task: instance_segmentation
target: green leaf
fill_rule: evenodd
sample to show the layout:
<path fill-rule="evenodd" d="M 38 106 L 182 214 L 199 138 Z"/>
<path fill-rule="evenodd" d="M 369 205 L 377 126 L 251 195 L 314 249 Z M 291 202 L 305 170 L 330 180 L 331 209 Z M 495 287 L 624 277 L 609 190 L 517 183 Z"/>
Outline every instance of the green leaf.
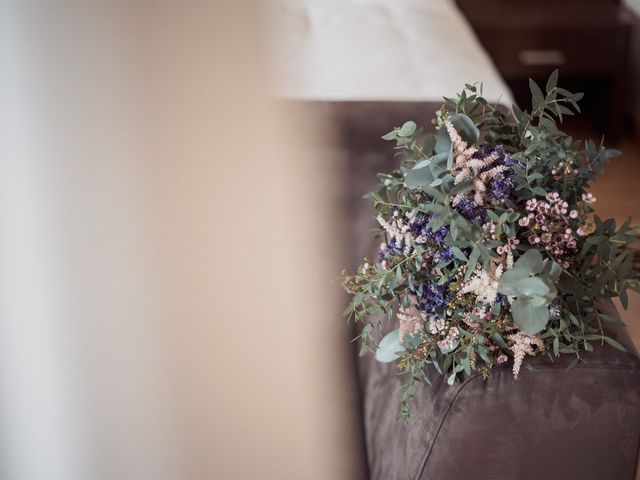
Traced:
<path fill-rule="evenodd" d="M 532 105 L 534 110 L 538 108 L 544 101 L 544 95 L 539 87 L 533 79 L 529 79 L 529 85 L 532 95 Z"/>
<path fill-rule="evenodd" d="M 514 269 L 523 269 L 533 274 L 537 274 L 543 271 L 544 265 L 543 257 L 538 249 L 532 248 L 526 252 L 516 261 L 514 265 Z"/>
<path fill-rule="evenodd" d="M 397 131 L 395 130 L 392 131 L 382 136 L 381 138 L 385 140 L 395 140 L 397 137 Z"/>
<path fill-rule="evenodd" d="M 486 212 L 491 220 L 496 224 L 500 222 L 500 216 L 497 215 L 494 211 L 490 210 L 486 210 Z"/>
<path fill-rule="evenodd" d="M 517 105 L 513 104 L 512 105 L 512 109 L 514 116 L 519 124 L 520 123 L 521 123 L 523 119 L 524 115 L 520 108 Z"/>
<path fill-rule="evenodd" d="M 403 125 L 397 132 L 398 136 L 407 137 L 412 136 L 415 132 L 417 127 L 415 122 L 411 121 L 406 121 Z"/>
<path fill-rule="evenodd" d="M 617 349 L 623 352 L 627 352 L 627 349 L 621 344 L 615 340 L 609 337 L 605 336 L 603 338 L 605 342 Z"/>
<path fill-rule="evenodd" d="M 598 317 L 603 321 L 609 323 L 621 325 L 625 325 L 621 318 L 618 316 L 614 316 L 601 313 L 598 313 Z"/>
<path fill-rule="evenodd" d="M 468 280 L 474 271 L 480 255 L 480 250 L 476 244 L 472 250 L 470 254 L 469 259 L 467 266 L 467 270 L 465 274 L 465 280 Z"/>
<path fill-rule="evenodd" d="M 546 84 L 546 92 L 549 93 L 557 86 L 558 76 L 558 68 L 551 73 L 551 74 Z"/>
<path fill-rule="evenodd" d="M 539 305 L 528 299 L 522 298 L 518 298 L 511 304 L 511 310 L 515 325 L 522 331 L 527 334 L 532 335 L 542 331 L 546 326 L 549 320 L 549 312 L 546 304 Z"/>
<path fill-rule="evenodd" d="M 533 193 L 538 196 L 542 196 L 542 197 L 546 196 L 547 192 L 544 188 L 537 186 L 531 189 L 532 193 Z"/>
<path fill-rule="evenodd" d="M 403 347 L 400 343 L 399 336 L 399 328 L 388 333 L 380 342 L 375 353 L 375 359 L 380 362 L 384 363 L 388 363 L 400 358 L 399 352 L 403 351 Z"/>
<path fill-rule="evenodd" d="M 413 169 L 407 172 L 406 176 L 405 181 L 407 188 L 414 189 L 418 189 L 425 186 L 429 186 L 434 180 L 433 174 L 429 166 L 427 166 L 417 169 Z"/>
<path fill-rule="evenodd" d="M 524 278 L 519 281 L 515 289 L 524 296 L 535 297 L 545 297 L 555 288 L 551 285 L 550 285 L 541 278 L 539 277 L 527 277 L 529 278 Z"/>
<path fill-rule="evenodd" d="M 440 175 L 444 173 L 444 163 L 446 162 L 448 154 L 437 154 L 426 161 L 420 163 L 419 165 L 424 165 L 419 168 L 415 168 L 407 172 L 405 179 L 406 187 L 412 189 L 424 189 L 428 187 L 432 187 L 434 182 Z"/>
<path fill-rule="evenodd" d="M 433 151 L 435 146 L 436 140 L 435 135 L 430 133 L 426 138 L 422 147 L 422 152 L 426 155 L 428 156 L 433 154 Z"/>
<path fill-rule="evenodd" d="M 455 246 L 451 247 L 451 249 L 452 251 L 454 256 L 460 260 L 465 262 L 467 261 L 467 257 L 464 254 L 461 249 Z"/>
<path fill-rule="evenodd" d="M 530 277 L 528 270 L 514 268 L 505 272 L 500 279 L 497 289 L 499 293 L 510 296 L 517 296 L 519 292 L 517 291 L 517 287 L 521 281 Z"/>
<path fill-rule="evenodd" d="M 452 149 L 452 143 L 447 131 L 443 125 L 438 131 L 436 135 L 436 141 L 434 150 L 436 155 L 439 154 L 445 154 L 449 155 Z"/>
<path fill-rule="evenodd" d="M 615 158 L 616 157 L 621 156 L 624 154 L 620 151 L 615 149 L 604 149 L 602 152 L 602 156 L 607 159 Z"/>
<path fill-rule="evenodd" d="M 628 306 L 628 296 L 626 291 L 626 287 L 623 287 L 619 289 L 618 293 L 622 307 L 626 310 L 627 310 Z"/>
<path fill-rule="evenodd" d="M 454 241 L 456 241 L 458 236 L 458 227 L 454 220 L 450 224 L 450 231 L 451 239 Z"/>
<path fill-rule="evenodd" d="M 420 160 L 422 161 L 416 163 L 412 168 L 412 170 L 418 170 L 428 166 L 431 164 L 431 158 L 427 158 L 429 159 Z"/>
<path fill-rule="evenodd" d="M 454 127 L 463 139 L 465 141 L 470 144 L 476 143 L 480 134 L 479 130 L 473 121 L 467 115 L 460 113 L 449 116 L 448 121 L 451 122 Z"/>
<path fill-rule="evenodd" d="M 547 259 L 544 263 L 543 275 L 544 275 L 550 278 L 555 285 L 558 281 L 562 272 L 562 268 L 559 264 L 552 260 Z"/>

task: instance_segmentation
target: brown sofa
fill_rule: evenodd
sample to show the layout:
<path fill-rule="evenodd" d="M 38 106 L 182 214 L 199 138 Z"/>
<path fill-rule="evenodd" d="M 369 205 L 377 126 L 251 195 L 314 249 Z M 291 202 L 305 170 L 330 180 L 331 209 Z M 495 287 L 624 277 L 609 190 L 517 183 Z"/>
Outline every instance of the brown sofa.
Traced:
<path fill-rule="evenodd" d="M 418 387 L 412 416 L 407 425 L 400 425 L 395 421 L 402 378 L 393 364 L 380 364 L 370 357 L 361 358 L 360 370 L 367 455 L 371 479 L 524 480 L 533 479 L 556 480 L 592 480 L 634 479 L 639 448 L 640 426 L 640 359 L 623 327 L 609 333 L 629 349 L 630 353 L 624 353 L 607 346 L 598 346 L 593 353 L 584 355 L 584 362 L 570 370 L 566 367 L 573 357 L 563 356 L 554 360 L 541 356 L 529 361 L 536 367 L 534 372 L 523 369 L 518 380 L 514 381 L 509 364 L 495 368 L 487 381 L 477 374 L 451 387 L 434 371 L 428 373 L 434 385 Z"/>

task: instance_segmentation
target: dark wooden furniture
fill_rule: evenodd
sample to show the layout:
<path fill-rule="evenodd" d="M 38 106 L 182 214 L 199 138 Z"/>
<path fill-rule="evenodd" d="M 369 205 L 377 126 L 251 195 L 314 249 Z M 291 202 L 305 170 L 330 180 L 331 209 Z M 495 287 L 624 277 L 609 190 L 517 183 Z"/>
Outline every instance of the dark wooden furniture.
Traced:
<path fill-rule="evenodd" d="M 457 0 L 458 6 L 467 18 L 482 44 L 513 91 L 518 103 L 526 107 L 530 106 L 530 96 L 527 84 L 530 77 L 543 84 L 550 73 L 557 67 L 560 71 L 561 85 L 571 90 L 585 92 L 584 106 L 585 118 L 594 128 L 605 129 L 615 134 L 621 120 L 621 112 L 624 101 L 625 82 L 628 76 L 627 56 L 631 27 L 630 16 L 619 0 Z"/>

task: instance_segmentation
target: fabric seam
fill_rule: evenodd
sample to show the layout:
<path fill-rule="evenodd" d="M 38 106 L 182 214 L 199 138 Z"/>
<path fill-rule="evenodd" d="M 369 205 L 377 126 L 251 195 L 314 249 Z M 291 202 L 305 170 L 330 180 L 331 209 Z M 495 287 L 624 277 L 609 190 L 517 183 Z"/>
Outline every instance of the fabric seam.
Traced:
<path fill-rule="evenodd" d="M 432 442 L 421 463 L 414 480 L 419 480 L 424 473 L 427 464 L 436 442 L 437 442 L 440 432 L 449 413 L 458 397 L 465 387 L 473 380 L 480 377 L 480 374 L 475 374 L 463 382 L 460 387 L 451 400 L 449 405 L 441 420 Z M 613 371 L 628 370 L 629 368 L 622 365 L 617 367 L 613 366 L 597 365 L 592 364 L 581 368 L 587 368 L 591 370 L 611 370 Z M 550 368 L 558 370 L 552 365 L 542 365 L 535 368 L 539 370 Z M 507 370 L 501 369 L 494 373 L 502 373 L 507 372 Z M 638 461 L 636 461 L 636 472 L 637 474 Z M 639 449 L 638 455 L 640 455 L 640 444 Z M 636 370 L 634 373 L 640 373 Z"/>

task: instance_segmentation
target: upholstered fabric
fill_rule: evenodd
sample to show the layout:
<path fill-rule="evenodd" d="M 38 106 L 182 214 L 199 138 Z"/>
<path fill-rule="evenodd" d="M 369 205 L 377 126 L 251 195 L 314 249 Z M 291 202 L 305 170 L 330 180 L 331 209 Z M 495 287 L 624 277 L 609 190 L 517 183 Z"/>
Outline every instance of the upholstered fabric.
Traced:
<path fill-rule="evenodd" d="M 361 359 L 361 370 L 365 435 L 371 479 L 473 479 L 477 480 L 578 479 L 634 479 L 639 445 L 640 425 L 640 362 L 625 331 L 610 332 L 633 353 L 624 353 L 607 346 L 598 346 L 593 353 L 584 355 L 584 362 L 573 369 L 566 369 L 571 357 L 563 356 L 552 361 L 547 357 L 537 357 L 531 361 L 537 371 L 523 370 L 517 382 L 513 378 L 510 364 L 495 368 L 488 381 L 476 374 L 450 387 L 435 371 L 428 371 L 433 386 L 418 386 L 412 417 L 406 426 L 395 422 L 398 405 L 398 391 L 403 381 L 394 364 L 381 364 L 370 358 Z"/>

